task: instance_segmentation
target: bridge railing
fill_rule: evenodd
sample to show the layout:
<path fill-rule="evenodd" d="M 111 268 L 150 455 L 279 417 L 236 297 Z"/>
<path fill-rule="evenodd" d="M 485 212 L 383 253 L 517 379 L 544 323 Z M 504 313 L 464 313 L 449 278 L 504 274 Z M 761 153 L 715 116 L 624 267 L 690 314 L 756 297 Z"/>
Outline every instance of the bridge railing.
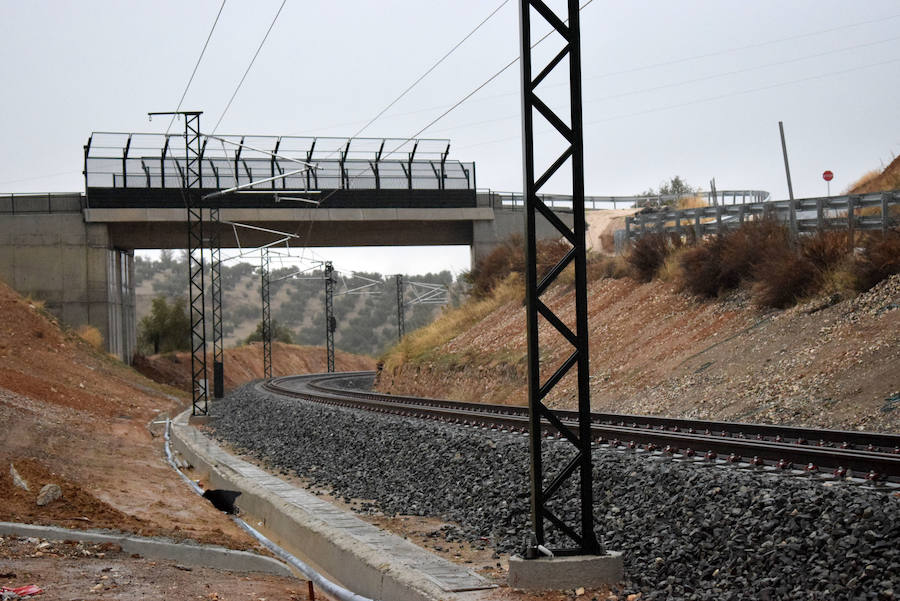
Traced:
<path fill-rule="evenodd" d="M 84 196 L 80 193 L 36 193 L 0 195 L 0 214 L 36 214 L 59 213 L 80 213 L 84 205 Z"/>
<path fill-rule="evenodd" d="M 648 233 L 665 232 L 684 234 L 691 230 L 696 237 L 719 233 L 753 219 L 770 218 L 785 222 L 798 232 L 809 232 L 821 229 L 846 228 L 864 230 L 885 230 L 897 224 L 897 218 L 891 215 L 890 208 L 900 204 L 900 190 L 868 194 L 798 199 L 793 202 L 786 200 L 730 205 L 709 206 L 677 210 L 664 210 L 642 213 L 626 218 L 623 242 L 634 240 Z"/>
<path fill-rule="evenodd" d="M 449 159 L 449 141 L 432 139 L 411 140 L 359 138 L 309 138 L 285 136 L 203 136 L 200 167 L 201 189 L 224 189 L 263 179 L 281 177 L 253 187 L 260 190 L 297 189 L 333 190 L 338 189 L 360 189 L 475 190 L 475 164 Z M 84 172 L 87 188 L 179 188 L 183 186 L 187 163 L 181 135 L 102 132 L 94 132 L 84 147 Z M 299 161 L 317 166 L 308 171 Z"/>
<path fill-rule="evenodd" d="M 653 196 L 585 196 L 585 208 L 589 210 L 601 210 L 627 208 L 638 206 L 659 206 L 682 197 L 677 195 L 657 195 Z M 723 205 L 750 202 L 760 202 L 767 201 L 770 197 L 769 192 L 757 190 L 718 190 L 716 193 L 700 191 L 693 195 L 703 200 L 709 204 L 719 204 Z M 521 209 L 524 205 L 524 198 L 522 193 L 485 190 L 483 194 L 488 196 L 491 207 L 502 208 Z M 539 194 L 543 201 L 549 206 L 558 210 L 571 210 L 572 204 L 571 195 L 551 194 Z"/>

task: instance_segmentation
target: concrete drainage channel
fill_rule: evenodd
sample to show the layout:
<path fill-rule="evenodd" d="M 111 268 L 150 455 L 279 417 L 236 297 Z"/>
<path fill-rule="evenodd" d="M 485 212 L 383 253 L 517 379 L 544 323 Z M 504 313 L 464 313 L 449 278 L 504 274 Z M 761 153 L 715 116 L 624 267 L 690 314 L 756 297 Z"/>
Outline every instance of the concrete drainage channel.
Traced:
<path fill-rule="evenodd" d="M 309 558 L 308 564 L 280 549 L 276 552 L 329 594 L 343 601 L 366 601 L 366 597 L 396 601 L 474 601 L 486 597 L 486 592 L 495 586 L 474 572 L 430 553 L 402 538 L 384 531 L 302 489 L 295 487 L 249 463 L 229 454 L 188 423 L 188 411 L 178 416 L 171 424 L 171 445 L 213 488 L 240 492 L 234 503 L 241 513 L 253 516 L 253 522 L 275 534 L 293 554 Z M 252 527 L 244 523 L 245 529 L 272 544 Z"/>

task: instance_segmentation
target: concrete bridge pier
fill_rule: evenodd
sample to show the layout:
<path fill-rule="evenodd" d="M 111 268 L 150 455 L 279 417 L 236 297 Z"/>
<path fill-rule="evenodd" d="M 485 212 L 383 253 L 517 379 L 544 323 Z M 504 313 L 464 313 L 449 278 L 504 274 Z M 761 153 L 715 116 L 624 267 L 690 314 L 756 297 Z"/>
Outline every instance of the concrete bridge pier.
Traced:
<path fill-rule="evenodd" d="M 86 223 L 83 217 L 80 194 L 0 197 L 0 278 L 18 292 L 44 302 L 46 309 L 72 329 L 86 324 L 97 328 L 103 337 L 106 351 L 129 363 L 136 348 L 136 323 L 133 251 L 112 247 L 107 224 Z"/>

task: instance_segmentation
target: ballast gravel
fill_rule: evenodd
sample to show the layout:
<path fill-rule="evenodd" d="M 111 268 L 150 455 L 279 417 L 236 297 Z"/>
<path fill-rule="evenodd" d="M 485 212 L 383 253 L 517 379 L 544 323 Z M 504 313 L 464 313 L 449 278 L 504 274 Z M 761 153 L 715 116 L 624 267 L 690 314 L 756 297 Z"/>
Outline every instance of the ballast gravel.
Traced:
<path fill-rule="evenodd" d="M 621 594 L 642 593 L 642 599 L 703 600 L 890 600 L 900 596 L 900 495 L 846 483 L 824 484 L 819 480 L 709 465 L 699 465 L 602 448 L 594 450 L 595 530 L 604 547 L 624 552 L 627 579 Z M 317 404 L 270 395 L 248 384 L 212 406 L 214 436 L 282 471 L 293 473 L 346 499 L 372 499 L 361 507 L 363 511 L 436 517 L 460 526 L 444 529 L 445 537 L 492 545 L 499 552 L 520 552 L 530 527 L 527 436 Z M 561 465 L 572 451 L 563 441 L 546 441 L 547 465 Z M 560 512 L 575 524 L 575 515 Z"/>

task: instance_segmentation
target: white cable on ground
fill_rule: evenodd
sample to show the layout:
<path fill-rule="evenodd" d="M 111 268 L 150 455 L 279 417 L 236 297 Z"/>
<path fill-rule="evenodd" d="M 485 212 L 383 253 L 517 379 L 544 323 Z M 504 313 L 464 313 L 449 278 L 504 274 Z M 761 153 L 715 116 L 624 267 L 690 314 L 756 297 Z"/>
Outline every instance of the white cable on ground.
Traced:
<path fill-rule="evenodd" d="M 327 579 L 310 566 L 285 550 L 237 516 L 230 516 L 239 527 L 254 537 L 265 547 L 281 559 L 289 564 L 300 572 L 308 579 L 329 595 L 340 601 L 376 601 L 370 598 L 357 594 Z M 167 418 L 165 423 L 164 446 L 167 461 L 176 472 L 199 495 L 203 496 L 203 489 L 183 473 L 174 461 L 170 447 L 170 430 L 171 420 Z"/>

